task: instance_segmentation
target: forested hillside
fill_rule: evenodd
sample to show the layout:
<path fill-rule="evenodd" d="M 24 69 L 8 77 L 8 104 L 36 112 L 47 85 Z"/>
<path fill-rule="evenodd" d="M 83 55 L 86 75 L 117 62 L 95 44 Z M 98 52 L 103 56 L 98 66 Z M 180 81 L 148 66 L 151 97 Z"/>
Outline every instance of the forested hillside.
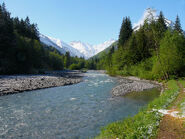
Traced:
<path fill-rule="evenodd" d="M 179 17 L 177 16 L 173 27 L 171 26 L 167 26 L 165 19 L 161 11 L 158 19 L 145 20 L 145 24 L 136 31 L 132 30 L 132 25 L 129 17 L 125 17 L 121 26 L 119 38 L 118 43 L 118 49 L 111 48 L 107 54 L 105 53 L 100 57 L 96 57 L 90 60 L 93 64 L 95 69 L 99 69 L 99 68 L 107 70 L 109 74 L 114 75 L 127 75 L 138 76 L 142 78 L 151 79 L 167 79 L 172 78 L 181 77 L 185 75 L 185 37 L 182 30 Z"/>
<path fill-rule="evenodd" d="M 57 50 L 51 47 L 47 46 L 46 46 L 40 42 L 39 37 L 39 32 L 36 24 L 34 24 L 30 23 L 29 17 L 26 17 L 26 19 L 20 19 L 17 17 L 14 18 L 10 16 L 10 14 L 6 9 L 4 2 L 0 7 L 0 74 L 9 74 L 32 73 L 41 73 L 46 70 L 56 70 L 69 69 L 67 68 L 74 69 L 79 69 L 84 68 L 85 64 L 85 60 L 83 58 L 71 57 L 69 53 L 68 52 L 64 55 L 60 54 Z"/>

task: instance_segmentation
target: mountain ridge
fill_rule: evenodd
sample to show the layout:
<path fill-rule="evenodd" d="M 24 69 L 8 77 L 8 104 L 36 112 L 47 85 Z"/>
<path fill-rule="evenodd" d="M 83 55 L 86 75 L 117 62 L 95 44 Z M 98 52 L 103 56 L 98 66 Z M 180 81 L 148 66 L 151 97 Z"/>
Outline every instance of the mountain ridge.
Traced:
<path fill-rule="evenodd" d="M 63 41 L 62 40 L 40 34 L 39 37 L 40 37 L 40 41 L 44 44 L 48 46 L 51 46 L 57 49 L 60 53 L 64 54 L 69 51 L 72 56 L 83 57 L 86 59 L 87 59 L 95 55 L 101 51 L 102 51 L 108 47 L 113 43 L 116 41 L 112 39 L 108 41 L 106 41 L 100 44 L 96 45 L 90 45 L 90 44 L 79 41 L 73 41 L 68 44 Z"/>

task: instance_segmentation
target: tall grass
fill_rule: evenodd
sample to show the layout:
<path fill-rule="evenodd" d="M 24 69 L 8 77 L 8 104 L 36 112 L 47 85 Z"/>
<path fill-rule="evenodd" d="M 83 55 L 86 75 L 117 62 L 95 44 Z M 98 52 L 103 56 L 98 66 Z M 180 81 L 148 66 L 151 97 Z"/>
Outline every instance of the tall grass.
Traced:
<path fill-rule="evenodd" d="M 144 108 L 136 115 L 133 117 L 128 118 L 121 121 L 115 122 L 108 125 L 102 129 L 100 135 L 95 139 L 112 139 L 116 138 L 123 139 L 134 139 L 143 138 L 147 139 L 148 138 L 154 137 L 156 136 L 159 125 L 162 116 L 163 115 L 158 112 L 158 109 L 163 109 L 165 108 L 175 99 L 179 92 L 179 88 L 176 81 L 175 80 L 171 80 L 167 82 L 168 89 L 163 92 L 161 96 L 150 103 Z"/>

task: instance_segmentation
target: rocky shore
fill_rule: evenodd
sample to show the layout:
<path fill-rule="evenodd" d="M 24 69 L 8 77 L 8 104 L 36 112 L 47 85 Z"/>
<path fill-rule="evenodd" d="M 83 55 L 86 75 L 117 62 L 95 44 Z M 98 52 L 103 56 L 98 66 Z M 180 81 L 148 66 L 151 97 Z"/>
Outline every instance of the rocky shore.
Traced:
<path fill-rule="evenodd" d="M 123 78 L 119 77 L 118 79 L 119 85 L 112 89 L 112 92 L 111 92 L 113 96 L 123 96 L 129 93 L 134 92 L 139 92 L 150 89 L 160 87 L 160 83 L 159 85 L 158 83 L 146 80 L 142 80 L 136 77 L 127 77 Z"/>
<path fill-rule="evenodd" d="M 60 86 L 69 85 L 78 83 L 82 81 L 82 76 L 83 78 L 82 72 L 78 71 L 56 71 L 52 72 L 46 72 L 46 74 L 42 75 L 22 75 L 4 76 L 0 76 L 0 96 L 5 95 L 17 93 L 25 91 L 47 88 Z"/>

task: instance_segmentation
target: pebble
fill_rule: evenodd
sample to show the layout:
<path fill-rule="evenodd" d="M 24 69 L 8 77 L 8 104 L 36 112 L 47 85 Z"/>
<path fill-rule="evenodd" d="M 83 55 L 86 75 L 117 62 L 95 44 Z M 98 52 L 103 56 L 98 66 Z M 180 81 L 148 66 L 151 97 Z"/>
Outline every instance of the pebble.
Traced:
<path fill-rule="evenodd" d="M 138 80 L 134 80 L 123 78 L 124 79 L 119 79 L 119 85 L 114 88 L 113 88 L 111 92 L 113 96 L 123 96 L 129 93 L 134 92 L 139 92 L 150 89 L 159 87 L 159 85 L 151 83 L 150 82 L 145 80 L 146 81 Z"/>
<path fill-rule="evenodd" d="M 61 86 L 74 84 L 78 83 L 82 81 L 82 76 L 78 76 L 78 72 L 75 76 L 69 74 L 67 78 L 66 76 L 61 77 L 61 75 L 51 75 L 53 74 L 47 75 L 30 75 L 20 76 L 22 75 L 14 76 L 2 76 L 0 79 L 0 96 L 3 95 L 18 93 L 20 92 L 33 90 L 47 88 Z"/>

